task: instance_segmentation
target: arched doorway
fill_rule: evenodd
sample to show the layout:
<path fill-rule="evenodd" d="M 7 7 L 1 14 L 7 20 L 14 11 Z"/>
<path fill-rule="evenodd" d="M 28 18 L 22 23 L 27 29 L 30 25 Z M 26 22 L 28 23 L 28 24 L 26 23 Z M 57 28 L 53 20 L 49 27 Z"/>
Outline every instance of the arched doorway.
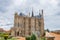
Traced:
<path fill-rule="evenodd" d="M 19 30 L 17 33 L 17 36 L 19 36 Z"/>

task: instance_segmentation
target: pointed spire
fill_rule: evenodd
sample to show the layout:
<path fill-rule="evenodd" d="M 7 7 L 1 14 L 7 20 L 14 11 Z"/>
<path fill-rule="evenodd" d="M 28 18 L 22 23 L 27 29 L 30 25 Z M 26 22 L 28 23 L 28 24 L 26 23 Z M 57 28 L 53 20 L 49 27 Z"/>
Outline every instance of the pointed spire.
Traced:
<path fill-rule="evenodd" d="M 39 16 L 41 16 L 40 9 L 39 11 Z"/>
<path fill-rule="evenodd" d="M 32 13 L 32 18 L 34 15 L 32 11 Z"/>
<path fill-rule="evenodd" d="M 42 18 L 43 16 L 43 9 L 41 10 L 42 14 Z"/>
<path fill-rule="evenodd" d="M 27 16 L 30 17 L 30 11 Z"/>
<path fill-rule="evenodd" d="M 16 11 L 14 15 L 15 18 L 18 17 L 18 13 Z"/>
<path fill-rule="evenodd" d="M 43 8 L 42 10 L 42 16 L 43 14 Z"/>
<path fill-rule="evenodd" d="M 15 11 L 15 15 L 18 15 L 17 11 L 16 13 Z"/>
<path fill-rule="evenodd" d="M 30 16 L 30 11 L 29 13 L 29 18 Z"/>
<path fill-rule="evenodd" d="M 32 18 L 34 16 L 33 9 L 32 10 Z"/>

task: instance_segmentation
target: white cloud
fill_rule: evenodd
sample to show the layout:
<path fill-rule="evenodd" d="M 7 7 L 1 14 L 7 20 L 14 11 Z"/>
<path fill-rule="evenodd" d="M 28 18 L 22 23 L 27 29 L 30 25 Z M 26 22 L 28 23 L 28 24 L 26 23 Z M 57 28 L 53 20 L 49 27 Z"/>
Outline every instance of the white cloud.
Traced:
<path fill-rule="evenodd" d="M 26 0 L 13 0 L 13 5 L 18 6 L 19 6 L 26 2 Z"/>
<path fill-rule="evenodd" d="M 44 14 L 45 16 L 44 17 L 45 17 L 45 22 L 47 25 L 51 25 L 51 23 L 49 22 L 50 24 L 47 23 L 47 21 L 51 21 L 52 18 L 51 18 L 51 16 L 53 17 L 52 15 L 55 15 L 56 13 L 59 12 L 60 9 L 60 7 L 58 6 L 59 0 L 11 0 L 6 2 L 6 1 L 2 1 L 2 3 L 0 4 L 0 6 L 3 10 L 0 9 L 0 15 L 1 17 L 0 17 L 0 21 L 2 24 L 13 23 L 13 21 L 14 19 L 13 19 L 14 13 L 16 11 L 20 13 L 20 12 L 22 12 L 26 14 L 29 12 L 31 13 L 31 11 L 33 7 L 33 10 L 35 15 L 36 14 L 37 15 L 38 12 L 39 12 L 39 9 L 44 9 Z M 49 17 L 48 19 L 50 20 L 46 20 L 47 17 Z M 53 24 L 57 24 L 53 22 Z M 5 29 L 8 29 L 4 27 Z M 5 5 L 7 5 L 6 7 Z M 52 21 L 54 21 L 53 19 Z M 57 18 L 55 20 L 58 21 L 56 20 Z M 3 12 L 3 11 L 5 11 Z M 4 3 L 4 4 L 3 4 Z M 3 5 L 2 4 L 3 4 Z M 3 8 L 4 8 L 4 9 Z M 50 17 L 49 16 L 50 16 Z M 2 20 L 1 19 L 2 19 Z M 60 19 L 59 19 L 60 20 Z M 9 26 L 10 27 L 10 26 Z"/>

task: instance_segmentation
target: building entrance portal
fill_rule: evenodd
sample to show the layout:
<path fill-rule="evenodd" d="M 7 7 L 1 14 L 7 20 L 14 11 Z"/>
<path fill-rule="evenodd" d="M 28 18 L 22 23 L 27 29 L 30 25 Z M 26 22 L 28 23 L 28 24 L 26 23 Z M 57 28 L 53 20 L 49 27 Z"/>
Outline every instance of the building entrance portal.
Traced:
<path fill-rule="evenodd" d="M 17 36 L 19 36 L 19 32 L 17 32 Z"/>

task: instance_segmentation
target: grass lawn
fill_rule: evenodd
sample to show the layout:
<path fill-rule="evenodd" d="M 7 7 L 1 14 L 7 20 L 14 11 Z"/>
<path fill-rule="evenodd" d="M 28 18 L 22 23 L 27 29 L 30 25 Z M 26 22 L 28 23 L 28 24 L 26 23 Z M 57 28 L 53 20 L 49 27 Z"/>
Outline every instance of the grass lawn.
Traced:
<path fill-rule="evenodd" d="M 16 38 L 12 38 L 10 39 L 6 39 L 9 40 L 18 40 Z M 1 39 L 0 37 L 0 40 L 4 40 L 3 36 Z"/>

